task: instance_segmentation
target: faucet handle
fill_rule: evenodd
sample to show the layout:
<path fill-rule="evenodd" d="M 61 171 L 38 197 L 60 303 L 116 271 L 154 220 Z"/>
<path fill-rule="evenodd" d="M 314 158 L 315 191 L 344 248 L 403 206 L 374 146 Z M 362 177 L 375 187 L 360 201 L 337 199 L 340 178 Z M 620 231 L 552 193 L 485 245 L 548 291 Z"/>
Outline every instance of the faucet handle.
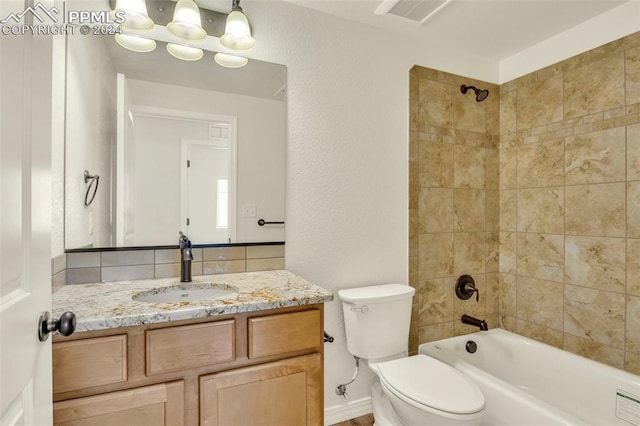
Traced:
<path fill-rule="evenodd" d="M 455 289 L 456 295 L 460 300 L 466 300 L 473 296 L 474 291 L 476 294 L 476 301 L 479 302 L 479 290 L 476 288 L 474 279 L 469 275 L 461 275 L 457 280 L 455 285 Z"/>

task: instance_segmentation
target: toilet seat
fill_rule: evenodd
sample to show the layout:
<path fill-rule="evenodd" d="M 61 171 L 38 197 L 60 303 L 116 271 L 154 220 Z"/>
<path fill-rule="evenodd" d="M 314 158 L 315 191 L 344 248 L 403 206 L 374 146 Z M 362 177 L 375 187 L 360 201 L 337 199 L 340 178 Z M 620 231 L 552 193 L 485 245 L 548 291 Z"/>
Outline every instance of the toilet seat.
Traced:
<path fill-rule="evenodd" d="M 435 410 L 456 415 L 466 415 L 476 413 L 484 409 L 485 405 L 484 395 L 478 386 L 460 372 L 447 364 L 423 354 L 385 362 L 377 364 L 381 384 L 399 398 L 410 404 L 430 411 Z"/>

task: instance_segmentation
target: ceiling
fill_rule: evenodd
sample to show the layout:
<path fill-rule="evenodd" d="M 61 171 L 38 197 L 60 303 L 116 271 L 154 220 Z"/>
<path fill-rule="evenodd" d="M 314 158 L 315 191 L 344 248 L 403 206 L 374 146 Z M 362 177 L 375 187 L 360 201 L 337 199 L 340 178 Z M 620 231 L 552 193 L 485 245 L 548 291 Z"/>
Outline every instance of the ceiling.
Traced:
<path fill-rule="evenodd" d="M 425 0 L 402 0 L 397 8 L 412 9 L 413 5 L 428 12 L 443 6 L 422 23 L 393 14 L 375 14 L 376 9 L 382 6 L 388 8 L 398 2 L 391 0 L 285 0 L 299 5 L 403 35 L 427 45 L 437 45 L 453 51 L 474 53 L 475 55 L 500 61 L 594 17 L 618 6 L 628 0 Z"/>

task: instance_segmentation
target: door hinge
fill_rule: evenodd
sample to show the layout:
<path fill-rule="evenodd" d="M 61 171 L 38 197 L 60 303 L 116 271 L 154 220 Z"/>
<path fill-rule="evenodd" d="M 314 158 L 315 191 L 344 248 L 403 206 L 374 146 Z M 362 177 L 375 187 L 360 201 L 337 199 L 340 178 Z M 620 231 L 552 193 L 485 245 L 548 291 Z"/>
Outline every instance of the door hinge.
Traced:
<path fill-rule="evenodd" d="M 187 167 L 190 167 L 190 160 L 187 160 Z"/>
<path fill-rule="evenodd" d="M 191 219 L 187 218 L 186 223 L 187 226 L 191 225 L 190 224 L 190 220 Z"/>

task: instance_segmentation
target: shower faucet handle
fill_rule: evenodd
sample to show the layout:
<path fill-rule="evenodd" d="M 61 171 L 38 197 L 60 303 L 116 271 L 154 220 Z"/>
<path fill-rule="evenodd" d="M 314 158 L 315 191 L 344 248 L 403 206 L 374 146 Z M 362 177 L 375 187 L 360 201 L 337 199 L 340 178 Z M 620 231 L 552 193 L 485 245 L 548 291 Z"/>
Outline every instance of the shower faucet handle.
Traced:
<path fill-rule="evenodd" d="M 461 275 L 457 280 L 455 286 L 455 291 L 458 298 L 462 300 L 466 300 L 472 297 L 473 293 L 476 293 L 476 301 L 479 302 L 479 289 L 476 288 L 474 279 L 469 275 Z"/>

